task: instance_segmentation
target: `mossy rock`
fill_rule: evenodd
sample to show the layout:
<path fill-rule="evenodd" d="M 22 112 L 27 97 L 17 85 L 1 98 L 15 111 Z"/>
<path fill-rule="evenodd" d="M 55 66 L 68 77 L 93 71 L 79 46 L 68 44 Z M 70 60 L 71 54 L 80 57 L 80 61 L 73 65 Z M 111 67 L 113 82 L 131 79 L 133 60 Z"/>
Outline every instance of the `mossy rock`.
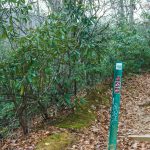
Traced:
<path fill-rule="evenodd" d="M 36 150 L 65 150 L 65 148 L 67 148 L 71 143 L 72 145 L 72 143 L 75 139 L 75 137 L 69 133 L 68 132 L 64 132 L 62 133 L 57 133 L 50 136 L 49 136 L 38 143 L 36 147 Z"/>

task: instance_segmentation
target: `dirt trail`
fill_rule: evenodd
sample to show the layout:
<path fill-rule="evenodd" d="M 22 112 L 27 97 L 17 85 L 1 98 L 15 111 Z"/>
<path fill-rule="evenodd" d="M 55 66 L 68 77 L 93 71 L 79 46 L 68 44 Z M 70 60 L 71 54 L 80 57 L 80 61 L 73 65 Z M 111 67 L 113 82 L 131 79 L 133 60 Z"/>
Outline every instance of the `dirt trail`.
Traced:
<path fill-rule="evenodd" d="M 141 135 L 145 134 L 150 135 L 150 81 L 150 74 L 145 74 L 143 75 L 138 75 L 130 77 L 127 78 L 123 84 L 122 89 L 121 109 L 119 123 L 118 144 L 118 150 L 150 150 L 150 142 L 141 142 L 131 139 L 129 139 L 128 135 Z M 105 150 L 107 149 L 107 145 L 109 120 L 110 109 L 106 107 L 104 107 L 97 111 L 97 113 L 98 117 L 89 128 L 84 130 L 82 133 L 76 133 L 79 138 L 79 141 L 70 148 L 67 149 L 70 150 Z M 108 91 L 108 94 L 112 92 Z"/>

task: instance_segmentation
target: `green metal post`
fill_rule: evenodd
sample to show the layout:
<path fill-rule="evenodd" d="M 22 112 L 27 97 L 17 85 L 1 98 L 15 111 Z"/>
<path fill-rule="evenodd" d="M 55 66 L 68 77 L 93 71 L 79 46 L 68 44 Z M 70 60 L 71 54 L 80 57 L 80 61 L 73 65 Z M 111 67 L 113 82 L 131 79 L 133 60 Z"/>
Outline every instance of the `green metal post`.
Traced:
<path fill-rule="evenodd" d="M 122 71 L 122 66 L 123 66 L 122 62 L 117 62 L 115 65 L 114 77 L 113 90 L 112 106 L 111 113 L 111 119 L 110 123 L 109 136 L 109 141 L 108 150 L 116 150 L 117 148 L 117 139 L 118 123 L 119 119 L 120 103 L 120 95 L 121 87 Z"/>

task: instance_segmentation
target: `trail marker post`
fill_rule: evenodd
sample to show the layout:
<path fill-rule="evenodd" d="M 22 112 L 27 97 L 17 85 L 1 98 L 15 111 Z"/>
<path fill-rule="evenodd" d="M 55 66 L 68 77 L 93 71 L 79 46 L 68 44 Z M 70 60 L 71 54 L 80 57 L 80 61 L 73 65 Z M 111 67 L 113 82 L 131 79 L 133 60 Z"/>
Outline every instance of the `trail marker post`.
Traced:
<path fill-rule="evenodd" d="M 111 117 L 109 133 L 109 139 L 108 150 L 116 150 L 117 148 L 117 139 L 118 123 L 119 119 L 120 103 L 120 99 L 121 93 L 120 95 L 121 90 L 121 86 L 122 72 L 123 65 L 122 62 L 117 62 L 115 65 L 114 76 L 113 91 L 112 106 L 111 113 Z"/>

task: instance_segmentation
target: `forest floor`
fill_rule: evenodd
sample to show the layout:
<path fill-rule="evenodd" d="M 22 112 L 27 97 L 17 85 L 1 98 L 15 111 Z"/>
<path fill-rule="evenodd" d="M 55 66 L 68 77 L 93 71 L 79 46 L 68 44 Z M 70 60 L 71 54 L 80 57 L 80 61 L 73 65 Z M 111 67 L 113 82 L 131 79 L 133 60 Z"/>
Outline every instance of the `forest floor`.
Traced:
<path fill-rule="evenodd" d="M 2 150 L 31 150 L 35 149 L 40 150 L 107 150 L 108 136 L 109 125 L 110 117 L 110 106 L 102 105 L 98 106 L 93 103 L 90 107 L 93 109 L 96 115 L 91 124 L 87 127 L 79 129 L 66 129 L 58 127 L 50 126 L 46 126 L 44 129 L 33 132 L 26 138 L 21 136 L 17 139 L 7 139 L 3 145 Z M 150 74 L 146 74 L 140 75 L 133 75 L 124 79 L 122 87 L 121 106 L 120 114 L 119 119 L 118 144 L 117 150 L 150 150 L 150 141 L 138 141 L 130 137 L 130 135 L 146 135 L 150 136 Z M 111 88 L 105 93 L 111 101 Z M 56 147 L 60 141 L 64 141 L 60 145 L 60 147 Z M 37 146 L 40 141 L 43 143 L 39 147 Z M 50 142 L 47 140 L 50 136 Z M 60 133 L 64 133 L 62 137 Z M 57 136 L 53 135 L 57 133 Z M 87 118 L 89 115 L 87 113 Z M 84 122 L 84 118 L 82 121 Z"/>
<path fill-rule="evenodd" d="M 130 138 L 130 135 L 149 135 L 149 139 L 150 137 L 150 74 L 145 74 L 143 75 L 137 75 L 130 77 L 126 78 L 122 86 L 121 106 L 119 122 L 118 144 L 118 150 L 150 150 L 150 138 L 148 143 L 148 141 L 146 141 L 141 142 Z M 108 130 L 110 114 L 110 108 L 104 106 L 99 110 L 97 112 L 97 119 L 90 127 L 85 129 L 82 133 L 78 133 L 79 139 L 79 141 L 67 150 L 106 150 L 107 148 L 108 134 Z M 109 93 L 112 91 L 108 91 Z"/>

